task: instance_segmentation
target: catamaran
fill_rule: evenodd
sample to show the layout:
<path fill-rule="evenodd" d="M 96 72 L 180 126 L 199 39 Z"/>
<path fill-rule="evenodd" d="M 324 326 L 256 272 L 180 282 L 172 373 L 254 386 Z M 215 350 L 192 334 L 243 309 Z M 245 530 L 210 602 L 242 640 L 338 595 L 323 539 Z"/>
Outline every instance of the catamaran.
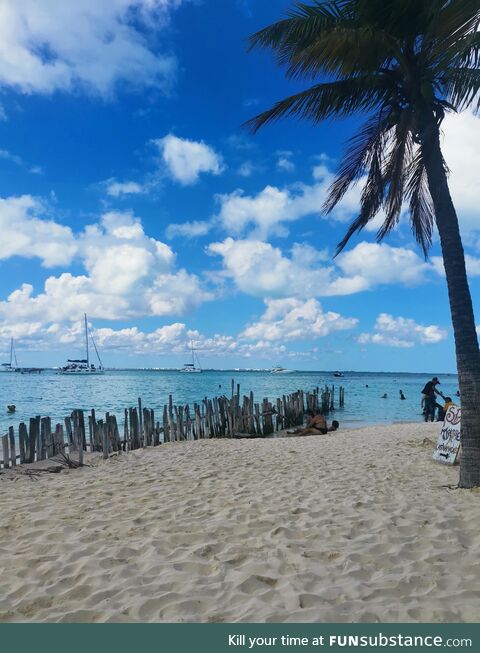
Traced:
<path fill-rule="evenodd" d="M 198 357 L 195 352 L 192 340 L 191 344 L 192 362 L 190 363 L 185 363 L 183 367 L 180 371 L 187 373 L 201 373 L 202 371 Z M 198 367 L 195 366 L 195 358 L 197 359 Z"/>
<path fill-rule="evenodd" d="M 18 367 L 18 364 L 15 350 L 13 337 L 12 336 L 10 346 L 10 363 L 4 363 L 0 364 L 0 371 L 5 372 L 15 372 Z"/>
<path fill-rule="evenodd" d="M 59 370 L 58 374 L 79 375 L 93 375 L 104 374 L 104 370 L 95 341 L 91 332 L 88 328 L 87 315 L 84 313 L 85 331 L 86 359 L 68 359 L 67 364 Z M 98 367 L 91 363 L 90 364 L 89 345 L 89 335 L 93 345 L 98 361 Z"/>

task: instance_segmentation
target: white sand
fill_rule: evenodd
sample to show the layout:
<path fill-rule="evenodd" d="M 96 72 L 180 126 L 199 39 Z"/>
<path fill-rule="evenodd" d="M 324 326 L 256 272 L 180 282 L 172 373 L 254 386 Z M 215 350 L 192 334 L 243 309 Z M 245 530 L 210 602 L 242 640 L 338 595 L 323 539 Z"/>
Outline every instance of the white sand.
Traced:
<path fill-rule="evenodd" d="M 477 621 L 480 609 L 480 492 L 449 489 L 445 485 L 457 483 L 458 471 L 432 462 L 433 444 L 422 440 L 436 440 L 439 425 L 422 423 L 342 432 L 333 435 L 271 440 L 208 441 L 172 444 L 106 461 L 96 460 L 93 467 L 42 476 L 38 482 L 25 477 L 12 481 L 0 475 L 0 621 L 247 621 L 270 622 L 343 621 L 356 622 Z"/>

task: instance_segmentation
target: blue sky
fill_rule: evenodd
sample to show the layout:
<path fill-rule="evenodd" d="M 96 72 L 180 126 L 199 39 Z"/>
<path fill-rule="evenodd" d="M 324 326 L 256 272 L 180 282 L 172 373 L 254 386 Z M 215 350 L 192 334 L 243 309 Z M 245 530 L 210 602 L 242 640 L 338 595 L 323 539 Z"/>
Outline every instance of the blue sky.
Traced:
<path fill-rule="evenodd" d="M 13 335 L 21 365 L 58 365 L 82 352 L 81 316 L 87 312 L 106 364 L 114 366 L 177 366 L 183 364 L 189 340 L 194 341 L 204 367 L 266 367 L 279 363 L 291 369 L 337 369 L 411 371 L 455 371 L 455 358 L 445 283 L 437 242 L 426 262 L 414 244 L 406 219 L 384 244 L 376 245 L 374 228 L 353 239 L 345 253 L 333 261 L 333 251 L 358 207 L 359 189 L 353 189 L 331 217 L 319 213 L 346 139 L 360 126 L 361 120 L 330 122 L 317 127 L 294 120 L 283 121 L 252 136 L 241 126 L 249 117 L 303 86 L 288 80 L 266 52 L 246 53 L 247 35 L 282 16 L 290 2 L 262 0 L 112 0 L 107 3 L 5 0 L 6 13 L 0 31 L 0 168 L 3 182 L 0 203 L 0 348 L 5 359 Z M 480 265 L 476 215 L 479 196 L 480 139 L 477 118 L 468 113 L 445 120 L 444 152 L 451 171 L 451 186 L 464 237 L 473 301 L 477 309 Z"/>

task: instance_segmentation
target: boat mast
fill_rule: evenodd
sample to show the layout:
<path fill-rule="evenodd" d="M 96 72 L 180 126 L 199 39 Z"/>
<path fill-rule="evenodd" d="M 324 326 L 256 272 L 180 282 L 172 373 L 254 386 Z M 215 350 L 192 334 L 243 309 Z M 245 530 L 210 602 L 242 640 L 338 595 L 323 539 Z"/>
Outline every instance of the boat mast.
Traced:
<path fill-rule="evenodd" d="M 13 359 L 13 337 L 11 337 L 11 341 L 10 356 L 10 368 L 12 367 Z"/>
<path fill-rule="evenodd" d="M 194 343 L 193 338 L 191 342 L 192 360 L 192 364 L 194 368 L 195 366 L 194 349 Z"/>
<path fill-rule="evenodd" d="M 88 368 L 89 366 L 89 354 L 88 335 L 87 316 L 85 312 L 84 316 L 85 324 L 85 333 L 86 345 L 87 363 Z"/>

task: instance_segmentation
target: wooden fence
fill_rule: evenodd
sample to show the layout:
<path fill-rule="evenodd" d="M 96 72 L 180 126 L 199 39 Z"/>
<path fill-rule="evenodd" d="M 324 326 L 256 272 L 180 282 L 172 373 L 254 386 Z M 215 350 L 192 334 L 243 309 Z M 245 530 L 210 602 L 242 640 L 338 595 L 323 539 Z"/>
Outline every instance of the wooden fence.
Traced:
<path fill-rule="evenodd" d="M 240 385 L 235 386 L 232 380 L 232 395 L 229 400 L 225 395 L 190 405 L 174 405 L 172 394 L 157 419 L 153 409 L 143 407 L 140 397 L 136 406 L 124 410 L 122 433 L 116 416 L 107 412 L 104 418 L 98 419 L 94 408 L 86 416 L 83 410 L 75 410 L 53 429 L 50 417 L 35 416 L 29 420 L 28 429 L 25 421 L 18 425 L 18 437 L 13 426 L 1 439 L 3 458 L 0 462 L 0 468 L 9 468 L 17 465 L 49 459 L 66 452 L 78 454 L 78 463 L 83 464 L 84 452 L 101 452 L 106 459 L 113 452 L 119 453 L 169 442 L 217 438 L 248 437 L 267 437 L 280 430 L 303 424 L 305 410 L 318 410 L 326 415 L 335 409 L 335 387 L 316 388 L 309 392 L 297 391 L 271 402 L 266 397 L 261 402 L 255 402 L 253 392 L 240 398 Z M 338 406 L 344 407 L 344 389 L 339 387 Z"/>

